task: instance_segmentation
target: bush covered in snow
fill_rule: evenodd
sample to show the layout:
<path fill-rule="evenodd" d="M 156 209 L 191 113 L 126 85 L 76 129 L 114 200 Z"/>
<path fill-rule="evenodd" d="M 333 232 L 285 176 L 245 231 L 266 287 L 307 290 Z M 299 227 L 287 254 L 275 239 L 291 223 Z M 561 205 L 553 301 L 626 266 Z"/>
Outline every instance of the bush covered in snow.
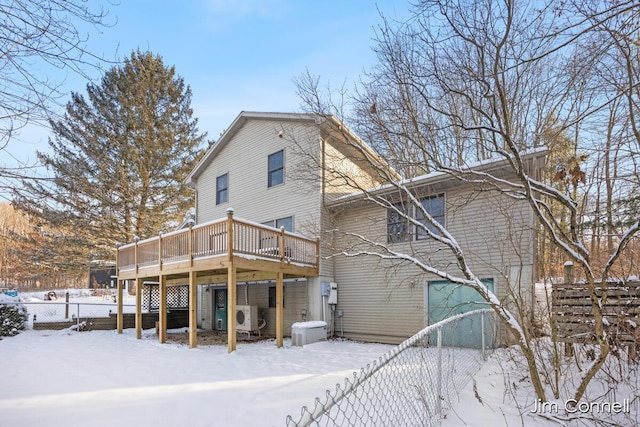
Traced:
<path fill-rule="evenodd" d="M 22 305 L 18 304 L 5 304 L 8 302 L 17 302 L 17 298 L 7 297 L 9 296 L 3 296 L 0 300 L 0 338 L 7 336 L 13 336 L 18 334 L 18 333 L 26 328 L 26 324 L 28 317 L 26 308 Z"/>

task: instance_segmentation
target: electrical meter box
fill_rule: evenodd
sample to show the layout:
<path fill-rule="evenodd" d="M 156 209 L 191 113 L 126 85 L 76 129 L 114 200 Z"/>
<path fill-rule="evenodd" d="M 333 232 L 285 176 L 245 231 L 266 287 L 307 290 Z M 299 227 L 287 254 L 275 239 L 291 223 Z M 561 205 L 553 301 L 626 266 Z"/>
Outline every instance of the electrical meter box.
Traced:
<path fill-rule="evenodd" d="M 337 305 L 337 297 L 338 287 L 337 283 L 331 281 L 330 286 L 330 290 L 328 298 L 328 303 L 333 305 Z"/>

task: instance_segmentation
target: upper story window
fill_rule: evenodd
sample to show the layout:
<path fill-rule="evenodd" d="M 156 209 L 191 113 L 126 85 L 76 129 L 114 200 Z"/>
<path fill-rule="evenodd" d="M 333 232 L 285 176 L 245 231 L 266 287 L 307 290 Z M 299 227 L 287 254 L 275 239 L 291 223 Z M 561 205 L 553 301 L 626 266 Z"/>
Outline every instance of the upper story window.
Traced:
<path fill-rule="evenodd" d="M 402 202 L 393 204 L 394 208 L 388 208 L 387 213 L 387 231 L 388 243 L 394 243 L 409 240 L 410 233 L 409 232 L 409 222 L 407 217 L 409 213 L 409 206 L 405 206 Z"/>
<path fill-rule="evenodd" d="M 216 178 L 216 205 L 228 202 L 228 174 L 224 174 Z"/>
<path fill-rule="evenodd" d="M 268 187 L 272 187 L 284 183 L 284 150 L 281 150 L 268 156 Z"/>
<path fill-rule="evenodd" d="M 393 208 L 387 208 L 387 239 L 388 243 L 393 243 L 414 240 L 419 240 L 427 238 L 427 233 L 422 227 L 412 227 L 410 223 L 410 218 L 414 218 L 425 226 L 430 232 L 437 233 L 435 228 L 426 218 L 422 211 L 402 203 L 395 203 Z M 434 196 L 424 197 L 420 202 L 425 211 L 438 223 L 445 226 L 445 211 L 444 194 L 440 194 Z"/>
<path fill-rule="evenodd" d="M 427 197 L 421 200 L 421 204 L 425 211 L 438 223 L 444 227 L 445 213 L 444 194 Z M 434 226 L 428 222 L 421 210 L 416 209 L 416 218 L 420 223 L 424 224 L 429 231 L 435 234 L 439 234 Z M 427 235 L 426 231 L 421 228 L 417 228 L 416 239 L 425 239 Z"/>

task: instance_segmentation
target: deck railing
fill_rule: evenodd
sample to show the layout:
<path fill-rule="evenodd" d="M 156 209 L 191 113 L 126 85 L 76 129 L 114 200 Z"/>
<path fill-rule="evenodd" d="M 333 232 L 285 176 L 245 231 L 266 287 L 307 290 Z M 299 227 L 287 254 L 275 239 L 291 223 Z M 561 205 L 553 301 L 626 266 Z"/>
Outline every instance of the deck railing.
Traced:
<path fill-rule="evenodd" d="M 129 271 L 137 268 L 158 267 L 167 264 L 229 254 L 290 263 L 318 268 L 319 258 L 319 241 L 245 220 L 233 218 L 230 214 L 228 218 L 201 224 L 188 228 L 118 247 L 117 267 L 121 271 Z M 233 237 L 232 246 L 228 244 L 230 231 Z"/>

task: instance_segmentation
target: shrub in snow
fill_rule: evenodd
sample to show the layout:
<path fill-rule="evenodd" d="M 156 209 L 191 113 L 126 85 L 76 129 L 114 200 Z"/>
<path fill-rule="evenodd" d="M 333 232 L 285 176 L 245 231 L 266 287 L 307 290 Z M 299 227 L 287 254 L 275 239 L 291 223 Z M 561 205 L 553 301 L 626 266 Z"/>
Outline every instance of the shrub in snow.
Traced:
<path fill-rule="evenodd" d="M 12 336 L 16 335 L 21 331 L 25 329 L 28 316 L 26 308 L 22 305 L 18 304 L 2 304 L 8 302 L 17 302 L 17 298 L 12 298 L 4 296 L 0 301 L 0 338 L 7 336 Z"/>

